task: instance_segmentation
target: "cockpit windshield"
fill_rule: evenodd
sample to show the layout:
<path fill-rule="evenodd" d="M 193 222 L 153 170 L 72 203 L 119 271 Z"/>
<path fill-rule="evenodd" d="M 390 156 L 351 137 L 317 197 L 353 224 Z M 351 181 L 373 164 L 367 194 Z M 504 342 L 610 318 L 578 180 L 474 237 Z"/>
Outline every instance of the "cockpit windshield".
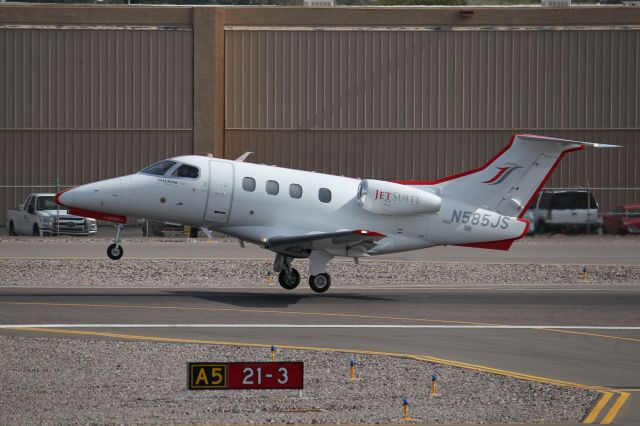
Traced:
<path fill-rule="evenodd" d="M 199 174 L 199 168 L 186 164 L 181 164 L 172 174 L 172 176 L 177 177 L 191 178 L 193 179 L 198 178 Z"/>
<path fill-rule="evenodd" d="M 176 164 L 176 161 L 168 160 L 163 160 L 141 170 L 139 173 L 162 176 L 170 169 Z"/>

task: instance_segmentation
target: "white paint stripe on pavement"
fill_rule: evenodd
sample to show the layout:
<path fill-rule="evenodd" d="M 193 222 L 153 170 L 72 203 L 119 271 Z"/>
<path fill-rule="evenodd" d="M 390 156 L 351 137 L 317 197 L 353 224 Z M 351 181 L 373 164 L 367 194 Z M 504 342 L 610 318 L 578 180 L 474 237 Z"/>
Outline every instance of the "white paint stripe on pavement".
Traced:
<path fill-rule="evenodd" d="M 263 324 L 226 324 L 222 323 L 210 324 L 97 324 L 86 323 L 82 324 L 0 324 L 0 329 L 39 328 L 63 328 L 67 329 L 78 328 L 291 328 L 310 329 L 315 328 L 320 329 L 324 328 L 376 329 L 478 329 L 482 330 L 491 329 L 519 329 L 540 330 L 547 329 L 570 330 L 607 330 L 630 331 L 640 331 L 640 326 L 575 326 L 553 325 L 415 325 L 411 324 L 403 325 L 381 324 Z"/>

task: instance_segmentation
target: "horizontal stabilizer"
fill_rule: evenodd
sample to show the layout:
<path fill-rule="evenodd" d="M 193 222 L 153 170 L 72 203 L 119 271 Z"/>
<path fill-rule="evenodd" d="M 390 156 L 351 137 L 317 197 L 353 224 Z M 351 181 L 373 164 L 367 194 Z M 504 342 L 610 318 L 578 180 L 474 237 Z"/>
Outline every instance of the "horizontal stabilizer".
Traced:
<path fill-rule="evenodd" d="M 622 146 L 618 145 L 606 144 L 589 142 L 570 140 L 555 138 L 545 136 L 522 134 L 517 136 L 518 138 L 527 141 L 533 141 L 554 143 L 565 144 L 572 144 L 591 147 L 594 148 L 618 148 Z"/>

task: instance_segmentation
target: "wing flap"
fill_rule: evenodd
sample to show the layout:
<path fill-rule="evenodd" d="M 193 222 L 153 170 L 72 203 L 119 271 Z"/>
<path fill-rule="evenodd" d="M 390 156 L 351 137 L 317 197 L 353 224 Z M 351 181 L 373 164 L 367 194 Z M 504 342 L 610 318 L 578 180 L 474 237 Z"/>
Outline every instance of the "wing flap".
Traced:
<path fill-rule="evenodd" d="M 265 248 L 278 252 L 288 254 L 297 257 L 307 257 L 309 252 L 314 249 L 342 249 L 346 252 L 357 247 L 361 247 L 364 252 L 374 247 L 380 239 L 386 237 L 386 235 L 373 231 L 363 230 L 348 230 L 328 233 L 317 233 L 294 236 L 277 236 L 268 239 Z"/>

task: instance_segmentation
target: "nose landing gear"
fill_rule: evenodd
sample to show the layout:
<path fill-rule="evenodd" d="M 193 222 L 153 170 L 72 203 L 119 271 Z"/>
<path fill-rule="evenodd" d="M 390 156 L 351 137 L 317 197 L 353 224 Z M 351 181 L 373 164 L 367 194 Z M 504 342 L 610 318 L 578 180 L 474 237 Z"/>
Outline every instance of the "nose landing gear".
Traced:
<path fill-rule="evenodd" d="M 295 268 L 291 268 L 289 272 L 286 269 L 281 271 L 278 276 L 278 280 L 280 285 L 285 289 L 290 290 L 295 289 L 299 285 L 300 281 L 300 274 Z"/>
<path fill-rule="evenodd" d="M 300 274 L 296 269 L 291 267 L 291 263 L 293 258 L 289 256 L 285 256 L 281 254 L 277 254 L 275 259 L 273 268 L 275 272 L 279 272 L 278 279 L 280 285 L 285 289 L 290 290 L 295 289 L 299 285 L 300 281 Z"/>
<path fill-rule="evenodd" d="M 107 249 L 107 255 L 110 259 L 114 260 L 118 260 L 122 257 L 124 252 L 123 248 L 120 244 L 122 237 L 124 233 L 124 228 L 122 224 L 115 225 L 117 231 L 115 239 L 113 244 L 109 245 Z"/>

